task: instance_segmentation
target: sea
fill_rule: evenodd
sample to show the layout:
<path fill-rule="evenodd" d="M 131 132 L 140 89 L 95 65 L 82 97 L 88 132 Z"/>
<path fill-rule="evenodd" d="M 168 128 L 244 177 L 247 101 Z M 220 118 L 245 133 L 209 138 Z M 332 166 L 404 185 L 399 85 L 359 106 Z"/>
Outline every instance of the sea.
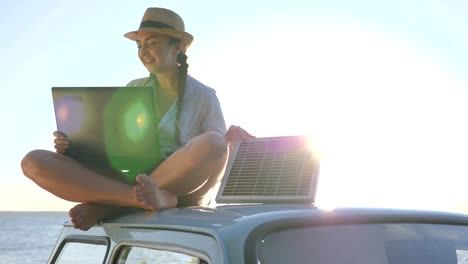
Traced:
<path fill-rule="evenodd" d="M 16 212 L 0 211 L 0 263 L 16 263 L 33 264 L 46 263 L 53 248 L 60 234 L 64 222 L 69 220 L 68 212 Z"/>

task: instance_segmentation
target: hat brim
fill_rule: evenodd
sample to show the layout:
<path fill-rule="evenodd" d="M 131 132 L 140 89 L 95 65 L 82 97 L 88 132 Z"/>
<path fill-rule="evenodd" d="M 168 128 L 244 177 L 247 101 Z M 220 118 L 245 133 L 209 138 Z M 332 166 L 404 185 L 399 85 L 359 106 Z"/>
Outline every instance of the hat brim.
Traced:
<path fill-rule="evenodd" d="M 186 48 L 191 44 L 193 40 L 193 36 L 190 34 L 186 32 L 174 29 L 163 29 L 147 28 L 143 27 L 135 31 L 128 32 L 123 36 L 131 40 L 135 41 L 137 33 L 141 31 L 148 32 L 152 32 L 173 37 L 182 41 L 183 41 L 184 44 Z"/>

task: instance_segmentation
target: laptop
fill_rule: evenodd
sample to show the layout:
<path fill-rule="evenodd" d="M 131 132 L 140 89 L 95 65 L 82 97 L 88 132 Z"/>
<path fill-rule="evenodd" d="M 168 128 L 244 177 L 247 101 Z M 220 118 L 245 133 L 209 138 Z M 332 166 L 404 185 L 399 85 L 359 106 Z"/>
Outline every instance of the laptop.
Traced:
<path fill-rule="evenodd" d="M 150 87 L 53 87 L 52 91 L 57 130 L 65 134 L 72 141 L 66 154 L 84 165 L 94 168 L 110 168 L 123 177 L 126 182 L 135 183 L 135 176 L 141 173 L 148 173 L 160 163 L 160 159 L 157 115 L 156 117 L 154 90 Z"/>

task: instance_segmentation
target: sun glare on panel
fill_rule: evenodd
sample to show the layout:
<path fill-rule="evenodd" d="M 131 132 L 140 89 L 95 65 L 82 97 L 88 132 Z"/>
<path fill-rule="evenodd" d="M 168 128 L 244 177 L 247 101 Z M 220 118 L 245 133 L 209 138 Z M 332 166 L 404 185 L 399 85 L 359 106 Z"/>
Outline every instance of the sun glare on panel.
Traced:
<path fill-rule="evenodd" d="M 305 134 L 307 149 L 314 153 L 314 156 L 320 159 L 321 155 L 321 149 L 320 142 L 315 140 L 315 139 L 312 135 L 308 134 Z"/>

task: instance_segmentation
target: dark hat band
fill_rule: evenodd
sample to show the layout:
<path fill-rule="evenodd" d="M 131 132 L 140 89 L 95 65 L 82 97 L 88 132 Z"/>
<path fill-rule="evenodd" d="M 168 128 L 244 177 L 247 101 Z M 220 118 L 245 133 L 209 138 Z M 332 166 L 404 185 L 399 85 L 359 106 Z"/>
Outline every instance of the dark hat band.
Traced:
<path fill-rule="evenodd" d="M 148 20 L 146 21 L 142 21 L 139 28 L 147 28 L 164 29 L 175 29 L 175 28 L 171 26 L 164 23 L 154 21 L 150 21 Z"/>

